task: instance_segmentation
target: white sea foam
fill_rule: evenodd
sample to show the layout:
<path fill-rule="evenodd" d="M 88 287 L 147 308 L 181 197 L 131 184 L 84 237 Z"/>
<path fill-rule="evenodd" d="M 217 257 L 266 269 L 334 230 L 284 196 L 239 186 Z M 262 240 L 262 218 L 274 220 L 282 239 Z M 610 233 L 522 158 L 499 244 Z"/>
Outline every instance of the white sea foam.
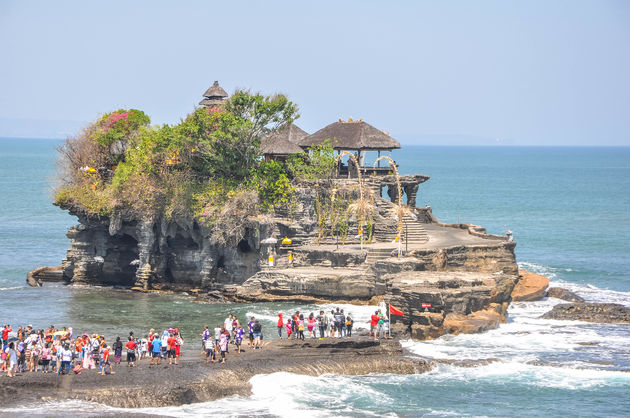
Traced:
<path fill-rule="evenodd" d="M 136 412 L 179 417 L 198 416 L 210 417 L 217 416 L 264 416 L 268 415 L 283 417 L 322 417 L 346 415 L 383 416 L 366 410 L 360 412 L 352 408 L 352 403 L 365 399 L 372 407 L 376 404 L 389 405 L 392 400 L 386 395 L 351 377 L 332 375 L 323 375 L 318 377 L 282 372 L 254 376 L 250 381 L 252 388 L 252 395 L 248 397 L 235 396 L 215 401 L 175 407 L 134 409 L 130 411 Z"/>
<path fill-rule="evenodd" d="M 0 287 L 0 291 L 13 290 L 22 289 L 26 287 L 22 286 L 13 286 L 11 287 Z"/>
<path fill-rule="evenodd" d="M 626 306 L 630 306 L 630 292 L 617 291 L 598 287 L 591 284 L 587 284 L 583 285 L 569 282 L 558 279 L 558 272 L 573 272 L 574 270 L 570 268 L 557 268 L 526 262 L 519 262 L 518 266 L 529 271 L 546 276 L 550 279 L 550 288 L 555 286 L 565 288 L 579 295 L 589 302 L 606 303 L 618 303 Z"/>

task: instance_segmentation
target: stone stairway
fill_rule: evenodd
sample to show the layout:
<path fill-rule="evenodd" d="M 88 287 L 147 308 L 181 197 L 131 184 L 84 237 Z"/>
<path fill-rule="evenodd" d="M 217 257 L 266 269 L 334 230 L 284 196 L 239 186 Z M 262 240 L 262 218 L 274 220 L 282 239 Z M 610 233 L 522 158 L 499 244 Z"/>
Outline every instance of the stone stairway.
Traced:
<path fill-rule="evenodd" d="M 374 265 L 377 261 L 386 259 L 391 257 L 392 251 L 394 251 L 394 248 L 368 248 L 368 254 L 366 260 L 366 264 Z"/>
<path fill-rule="evenodd" d="M 429 241 L 429 236 L 423 226 L 421 222 L 414 220 L 410 215 L 405 215 L 403 218 L 403 230 L 401 236 L 404 243 L 405 238 L 409 244 L 420 244 L 425 243 Z"/>

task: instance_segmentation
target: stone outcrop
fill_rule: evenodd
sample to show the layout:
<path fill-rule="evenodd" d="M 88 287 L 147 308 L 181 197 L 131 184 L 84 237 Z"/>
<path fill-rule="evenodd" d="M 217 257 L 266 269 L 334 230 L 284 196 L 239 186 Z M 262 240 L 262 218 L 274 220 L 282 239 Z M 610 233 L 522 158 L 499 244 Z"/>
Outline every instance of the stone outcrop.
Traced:
<path fill-rule="evenodd" d="M 557 287 L 550 287 L 547 292 L 547 296 L 550 297 L 560 299 L 571 302 L 584 302 L 585 300 L 581 297 L 574 293 L 566 289 Z"/>
<path fill-rule="evenodd" d="M 355 301 L 359 303 L 367 301 L 376 296 L 384 296 L 386 289 L 385 282 L 363 269 L 349 268 L 341 268 L 337 269 L 320 267 L 304 268 L 296 268 L 265 270 L 259 272 L 245 281 L 242 285 L 237 287 L 235 298 L 245 301 L 273 301 L 282 300 L 295 301 L 336 300 Z"/>
<path fill-rule="evenodd" d="M 315 183 L 310 187 L 297 188 L 292 208 L 277 209 L 273 214 L 244 217 L 236 232 L 222 240 L 218 240 L 216 229 L 193 219 L 138 219 L 127 213 L 116 212 L 109 216 L 93 216 L 73 207 L 67 208 L 81 222 L 67 233 L 72 244 L 62 265 L 62 277 L 71 284 L 91 284 L 120 286 L 140 291 L 167 290 L 193 293 L 203 300 L 215 302 L 236 301 L 348 302 L 370 304 L 385 300 L 405 312 L 405 317 L 393 320 L 392 329 L 419 339 L 436 337 L 448 332 L 456 333 L 475 332 L 495 327 L 506 318 L 507 307 L 511 300 L 518 273 L 514 250 L 516 244 L 502 237 L 487 235 L 483 228 L 473 225 L 446 225 L 437 223 L 429 208 L 407 207 L 403 220 L 406 230 L 404 252 L 399 258 L 397 245 L 390 243 L 397 235 L 397 205 L 375 196 L 373 242 L 362 248 L 354 236 L 358 230 L 357 220 L 346 220 L 350 245 L 340 246 L 329 224 L 322 234 L 318 234 L 317 203 L 324 199 L 328 185 Z M 356 200 L 358 192 L 356 179 L 336 180 L 337 199 Z M 406 178 L 412 187 L 429 177 L 420 175 Z M 369 187 L 388 185 L 391 177 L 381 184 L 369 179 Z M 422 310 L 421 303 L 432 303 L 431 311 Z M 267 258 L 274 254 L 273 266 L 269 268 Z M 283 237 L 291 238 L 290 243 L 282 244 Z M 526 272 L 520 283 L 529 282 Z"/>
<path fill-rule="evenodd" d="M 546 290 L 549 285 L 549 280 L 547 277 L 524 270 L 519 270 L 519 280 L 512 292 L 512 301 L 535 301 L 544 298 L 547 294 Z"/>
<path fill-rule="evenodd" d="M 37 287 L 41 285 L 46 282 L 59 282 L 63 281 L 63 270 L 61 266 L 56 266 L 54 267 L 41 267 L 34 270 L 28 273 L 26 281 L 30 286 Z"/>
<path fill-rule="evenodd" d="M 506 313 L 510 298 L 510 294 L 516 280 L 516 276 L 497 273 L 446 272 L 409 272 L 385 276 L 388 292 L 384 299 L 403 312 L 404 316 L 392 316 L 392 328 L 399 332 L 407 333 L 413 338 L 420 339 L 433 338 L 446 333 L 463 333 L 478 332 L 496 327 L 506 320 Z M 431 303 L 431 309 L 422 309 L 422 303 Z"/>
<path fill-rule="evenodd" d="M 554 306 L 552 310 L 541 316 L 545 319 L 569 320 L 604 323 L 623 323 L 630 324 L 630 308 L 624 306 L 620 304 L 596 303 L 571 303 L 567 304 L 561 304 Z"/>
<path fill-rule="evenodd" d="M 111 216 L 89 216 L 77 208 L 65 208 L 79 218 L 79 225 L 72 227 L 67 234 L 72 244 L 63 263 L 63 276 L 69 283 L 110 285 L 128 287 L 138 290 L 164 290 L 187 291 L 197 289 L 212 291 L 225 285 L 239 284 L 256 273 L 266 261 L 269 248 L 263 242 L 266 238 L 287 236 L 308 237 L 315 232 L 316 219 L 312 203 L 314 199 L 312 191 L 302 188 L 297 194 L 297 200 L 293 214 L 300 222 L 290 221 L 285 217 L 256 217 L 243 219 L 243 235 L 230 244 L 219 244 L 213 238 L 213 229 L 195 220 L 137 219 L 127 217 L 123 214 L 115 213 Z"/>

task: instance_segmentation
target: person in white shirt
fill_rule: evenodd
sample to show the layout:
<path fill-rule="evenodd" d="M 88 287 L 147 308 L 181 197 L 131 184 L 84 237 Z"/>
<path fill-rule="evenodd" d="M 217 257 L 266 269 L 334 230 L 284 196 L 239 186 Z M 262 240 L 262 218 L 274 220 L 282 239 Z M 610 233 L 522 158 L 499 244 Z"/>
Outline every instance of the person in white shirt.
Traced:
<path fill-rule="evenodd" d="M 228 318 L 225 319 L 224 324 L 225 329 L 229 332 L 230 335 L 232 335 L 233 323 L 233 316 L 231 313 L 228 317 Z"/>
<path fill-rule="evenodd" d="M 61 364 L 58 369 L 58 374 L 69 374 L 72 363 L 73 354 L 68 345 L 66 344 L 61 350 L 58 354 L 58 356 L 61 360 Z"/>

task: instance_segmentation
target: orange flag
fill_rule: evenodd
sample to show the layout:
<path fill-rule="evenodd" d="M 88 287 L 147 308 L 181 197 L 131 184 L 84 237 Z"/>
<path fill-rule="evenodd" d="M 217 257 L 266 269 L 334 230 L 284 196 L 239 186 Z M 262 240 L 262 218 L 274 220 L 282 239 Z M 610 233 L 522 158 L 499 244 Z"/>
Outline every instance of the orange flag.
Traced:
<path fill-rule="evenodd" d="M 389 309 L 390 314 L 393 315 L 404 316 L 404 313 L 390 304 Z"/>

